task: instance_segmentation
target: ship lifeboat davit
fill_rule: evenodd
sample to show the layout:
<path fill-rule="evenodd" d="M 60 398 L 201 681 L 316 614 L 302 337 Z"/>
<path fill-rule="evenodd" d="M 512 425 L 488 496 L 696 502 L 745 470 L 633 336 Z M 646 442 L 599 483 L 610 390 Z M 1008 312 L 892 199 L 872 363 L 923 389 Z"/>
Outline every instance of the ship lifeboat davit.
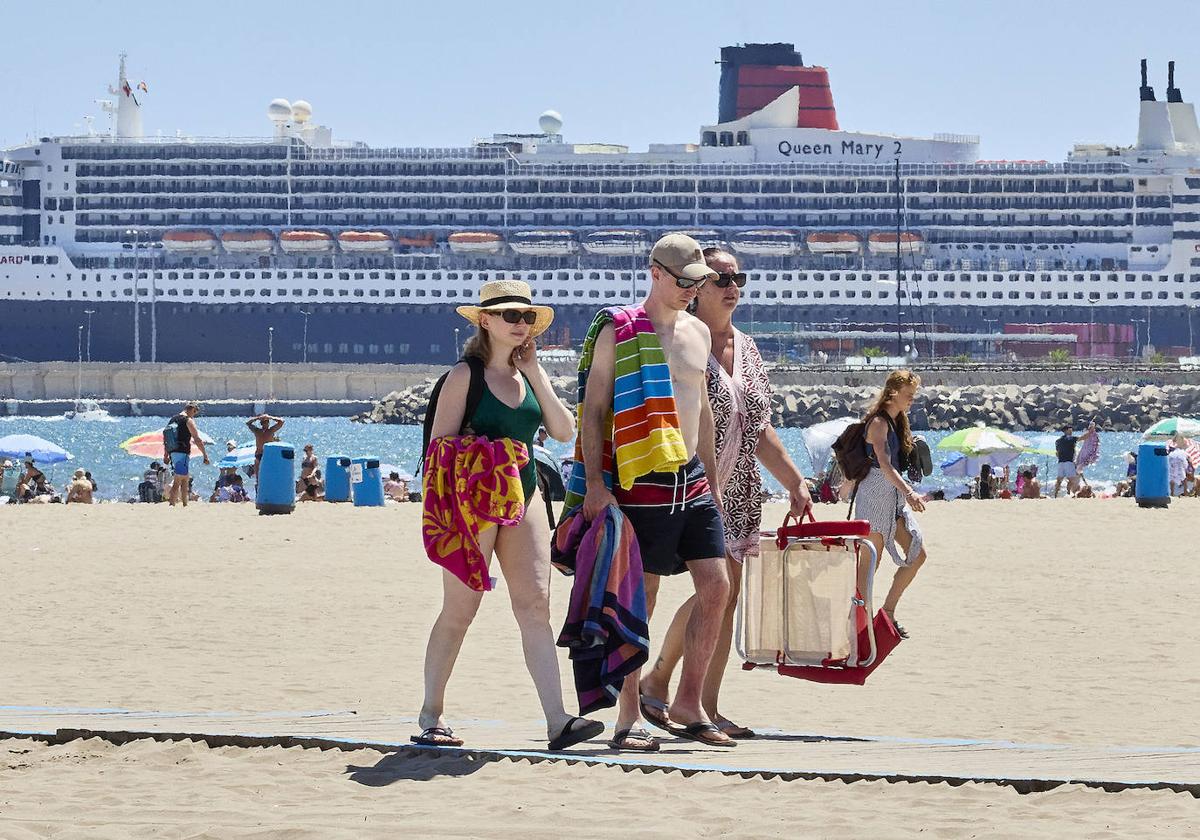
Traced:
<path fill-rule="evenodd" d="M 649 249 L 649 243 L 645 233 L 638 230 L 601 230 L 588 235 L 583 244 L 584 249 L 589 253 L 593 254 L 613 256 L 636 256 L 645 255 Z"/>
<path fill-rule="evenodd" d="M 175 253 L 196 254 L 205 254 L 214 252 L 217 247 L 218 239 L 211 231 L 199 229 L 180 229 L 166 231 L 162 237 L 162 243 L 165 250 Z"/>
<path fill-rule="evenodd" d="M 348 253 L 377 253 L 390 252 L 393 247 L 393 239 L 388 233 L 381 231 L 344 231 L 338 234 L 338 242 L 343 252 Z"/>
<path fill-rule="evenodd" d="M 787 230 L 762 229 L 745 231 L 735 235 L 731 240 L 732 247 L 740 253 L 758 256 L 774 256 L 778 257 L 795 255 L 800 248 L 795 234 Z"/>
<path fill-rule="evenodd" d="M 450 248 L 454 253 L 475 254 L 496 254 L 504 247 L 504 241 L 500 235 L 488 232 L 465 231 L 451 234 L 448 238 Z"/>
<path fill-rule="evenodd" d="M 529 230 L 514 233 L 509 238 L 509 245 L 513 251 L 519 254 L 529 256 L 556 256 L 574 253 L 577 247 L 577 243 L 574 236 L 570 231 L 560 230 Z"/>
<path fill-rule="evenodd" d="M 807 234 L 806 243 L 809 251 L 814 254 L 856 254 L 861 252 L 862 244 L 861 237 L 857 234 L 846 232 L 815 232 Z"/>
<path fill-rule="evenodd" d="M 878 255 L 895 255 L 897 250 L 897 234 L 893 232 L 871 233 L 868 240 L 868 247 L 871 254 Z M 921 234 L 912 232 L 901 232 L 900 237 L 900 245 L 899 250 L 902 255 L 915 255 L 923 252 L 924 242 Z"/>
<path fill-rule="evenodd" d="M 224 232 L 221 236 L 221 243 L 227 253 L 234 254 L 270 254 L 275 246 L 275 237 L 270 231 L 263 229 L 256 230 L 237 230 Z"/>
<path fill-rule="evenodd" d="M 700 245 L 703 250 L 710 247 L 725 248 L 726 244 L 723 236 L 717 230 L 680 230 L 679 233 L 686 235 L 696 240 Z"/>
<path fill-rule="evenodd" d="M 280 234 L 279 240 L 281 249 L 287 254 L 329 253 L 333 248 L 334 239 L 328 232 L 312 230 L 289 230 Z"/>

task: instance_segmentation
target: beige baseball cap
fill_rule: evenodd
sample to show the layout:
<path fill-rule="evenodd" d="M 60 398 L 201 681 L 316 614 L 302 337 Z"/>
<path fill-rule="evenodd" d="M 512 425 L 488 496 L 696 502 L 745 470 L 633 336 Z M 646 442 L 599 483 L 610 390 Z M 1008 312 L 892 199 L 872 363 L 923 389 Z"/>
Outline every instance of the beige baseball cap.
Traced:
<path fill-rule="evenodd" d="M 679 233 L 671 233 L 663 236 L 655 244 L 651 252 L 651 262 L 664 266 L 674 275 L 693 280 L 700 280 L 706 278 L 715 279 L 719 274 L 706 264 L 700 244 L 692 237 Z"/>

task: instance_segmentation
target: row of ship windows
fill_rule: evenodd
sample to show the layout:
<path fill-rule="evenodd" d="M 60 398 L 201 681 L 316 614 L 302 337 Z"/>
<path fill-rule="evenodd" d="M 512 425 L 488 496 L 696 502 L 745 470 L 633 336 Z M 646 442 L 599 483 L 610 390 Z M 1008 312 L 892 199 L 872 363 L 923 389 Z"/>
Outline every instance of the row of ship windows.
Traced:
<path fill-rule="evenodd" d="M 164 280 L 219 280 L 290 279 L 327 280 L 360 281 L 365 279 L 407 282 L 424 282 L 432 277 L 428 272 L 343 271 L 274 272 L 268 271 L 219 271 L 170 271 L 165 273 Z M 991 282 L 1000 283 L 1017 281 L 1034 282 L 1036 278 L 1045 283 L 1070 279 L 1075 282 L 1119 282 L 1122 275 L 1117 273 L 1076 273 L 1072 275 L 1057 275 L 1027 272 L 1018 274 L 951 272 L 908 272 L 905 277 L 914 282 Z M 533 282 L 608 281 L 629 282 L 629 272 L 599 271 L 557 271 L 523 275 Z M 748 274 L 751 282 L 809 282 L 809 273 L 752 272 Z M 1169 282 L 1185 283 L 1185 274 L 1161 275 L 1126 273 L 1123 277 L 1126 282 Z M 860 278 L 857 272 L 813 272 L 810 278 L 816 282 L 854 282 Z M 451 271 L 441 275 L 448 282 L 475 282 L 477 273 Z M 891 273 L 866 273 L 861 276 L 862 283 L 891 278 Z M 1186 274 L 1186 282 L 1200 283 L 1200 273 Z M 480 271 L 478 281 L 483 283 L 495 277 Z M 134 272 L 126 271 L 120 276 L 125 280 L 134 280 Z M 137 279 L 150 279 L 149 271 L 138 271 Z M 103 279 L 98 271 L 94 278 L 97 283 Z M 86 281 L 88 277 L 85 271 L 78 279 Z M 74 279 L 72 273 L 66 273 L 66 280 Z M 116 281 L 118 275 L 112 274 L 109 279 Z"/>
<path fill-rule="evenodd" d="M 1007 300 L 1086 300 L 1092 302 L 1103 300 L 1200 300 L 1200 291 L 1159 291 L 1090 293 L 1058 291 L 964 291 L 944 290 L 912 291 L 900 290 L 899 299 L 932 300 L 944 299 Z M 888 300 L 891 294 L 886 291 L 835 289 L 831 290 L 784 290 L 750 291 L 749 300 L 858 299 Z M 408 289 L 338 289 L 324 288 L 319 295 L 318 290 L 309 288 L 307 297 L 404 298 L 442 298 L 442 290 Z M 270 289 L 171 289 L 162 292 L 165 298 L 216 297 L 273 297 Z M 544 299 L 631 299 L 635 294 L 630 290 L 561 290 L 536 292 L 534 297 Z M 104 292 L 98 291 L 91 295 L 85 289 L 79 296 L 83 298 L 104 298 Z M 149 289 L 138 288 L 138 298 L 150 298 Z M 474 297 L 472 290 L 463 290 L 462 298 L 468 300 Z M 301 289 L 292 289 L 292 297 L 305 297 Z M 133 297 L 133 289 L 122 289 L 123 297 Z M 287 289 L 275 289 L 275 296 L 287 296 Z M 446 298 L 455 298 L 454 290 L 447 290 Z M 118 297 L 117 290 L 110 290 L 108 297 Z M 74 295 L 69 289 L 65 295 L 69 300 Z M 27 297 L 29 292 L 22 291 L 16 296 Z M 8 291 L 5 296 L 13 298 L 14 292 Z M 39 290 L 33 296 L 42 297 Z"/>

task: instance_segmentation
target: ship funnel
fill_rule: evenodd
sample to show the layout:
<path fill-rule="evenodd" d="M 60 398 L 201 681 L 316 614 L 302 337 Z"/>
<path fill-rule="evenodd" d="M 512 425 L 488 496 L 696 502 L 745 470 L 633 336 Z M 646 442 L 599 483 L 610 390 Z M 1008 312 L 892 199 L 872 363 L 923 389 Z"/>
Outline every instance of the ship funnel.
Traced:
<path fill-rule="evenodd" d="M 1147 72 L 1147 59 L 1141 59 L 1141 76 L 1140 99 L 1143 102 L 1150 102 L 1155 101 L 1155 95 L 1152 87 L 1149 86 Z"/>
<path fill-rule="evenodd" d="M 1180 90 L 1175 86 L 1174 75 L 1175 62 L 1173 60 L 1168 62 L 1168 76 L 1167 101 L 1172 103 L 1183 102 Z"/>
<path fill-rule="evenodd" d="M 1168 64 L 1168 100 L 1167 105 L 1174 139 L 1179 153 L 1187 155 L 1200 155 L 1200 126 L 1198 126 L 1194 105 L 1183 101 L 1181 93 L 1174 85 L 1174 61 Z"/>

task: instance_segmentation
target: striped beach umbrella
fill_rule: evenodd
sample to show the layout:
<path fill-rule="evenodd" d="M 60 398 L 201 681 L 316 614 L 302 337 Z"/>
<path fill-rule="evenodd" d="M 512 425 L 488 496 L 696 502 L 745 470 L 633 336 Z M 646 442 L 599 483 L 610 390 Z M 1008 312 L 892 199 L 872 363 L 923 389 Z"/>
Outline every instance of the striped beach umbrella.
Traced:
<path fill-rule="evenodd" d="M 937 448 L 959 452 L 969 456 L 976 456 L 1009 451 L 1020 453 L 1031 449 L 1028 441 L 1016 435 L 998 428 L 980 425 L 954 432 L 939 442 Z"/>
<path fill-rule="evenodd" d="M 122 442 L 119 447 L 131 455 L 156 459 L 160 459 L 164 456 L 163 443 L 163 433 L 160 428 L 135 435 Z M 202 454 L 195 441 L 193 439 L 189 457 L 198 457 Z M 213 445 L 214 441 L 207 434 L 201 433 L 201 440 L 207 445 Z"/>
<path fill-rule="evenodd" d="M 1171 417 L 1160 420 L 1143 433 L 1143 440 L 1168 440 L 1179 434 L 1189 438 L 1200 437 L 1200 419 L 1185 417 Z"/>

